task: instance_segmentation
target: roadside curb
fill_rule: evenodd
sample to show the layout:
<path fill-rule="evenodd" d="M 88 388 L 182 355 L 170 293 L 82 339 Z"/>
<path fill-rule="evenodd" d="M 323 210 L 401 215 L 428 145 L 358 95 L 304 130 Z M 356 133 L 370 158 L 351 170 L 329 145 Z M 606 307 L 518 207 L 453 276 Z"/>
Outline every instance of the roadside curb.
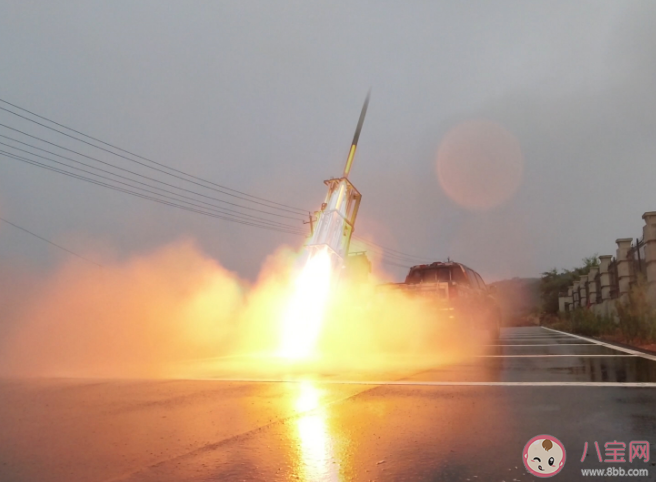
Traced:
<path fill-rule="evenodd" d="M 599 345 L 605 346 L 612 349 L 623 352 L 636 355 L 649 360 L 656 361 L 656 354 L 649 351 L 630 346 L 622 346 L 621 344 L 613 343 L 589 337 L 570 333 L 563 331 L 550 328 L 544 326 L 540 326 L 541 328 L 552 332 L 564 334 L 580 339 L 590 341 Z"/>
<path fill-rule="evenodd" d="M 591 338 L 599 342 L 615 345 L 622 348 L 634 350 L 648 355 L 656 356 L 656 351 L 650 350 L 619 342 L 593 337 Z"/>
<path fill-rule="evenodd" d="M 649 355 L 656 356 L 656 351 L 650 350 L 620 342 L 594 337 L 585 337 L 585 338 L 610 345 L 613 345 L 621 348 L 633 350 Z M 560 330 L 556 330 L 550 327 L 542 325 L 538 325 L 539 327 L 568 334 L 574 336 L 584 336 Z"/>

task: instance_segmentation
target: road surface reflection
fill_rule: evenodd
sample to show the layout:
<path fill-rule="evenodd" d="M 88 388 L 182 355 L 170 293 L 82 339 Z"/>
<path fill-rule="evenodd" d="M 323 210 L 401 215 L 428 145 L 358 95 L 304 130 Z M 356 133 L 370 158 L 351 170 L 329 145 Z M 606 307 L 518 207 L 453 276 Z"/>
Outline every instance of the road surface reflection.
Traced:
<path fill-rule="evenodd" d="M 325 408 L 319 406 L 322 393 L 311 381 L 304 381 L 299 384 L 299 392 L 294 407 L 303 414 L 297 419 L 296 426 L 299 445 L 299 475 L 301 479 L 310 482 L 327 482 L 340 481 L 339 466 L 334 457 L 333 441 L 329 432 L 326 418 L 327 414 Z"/>

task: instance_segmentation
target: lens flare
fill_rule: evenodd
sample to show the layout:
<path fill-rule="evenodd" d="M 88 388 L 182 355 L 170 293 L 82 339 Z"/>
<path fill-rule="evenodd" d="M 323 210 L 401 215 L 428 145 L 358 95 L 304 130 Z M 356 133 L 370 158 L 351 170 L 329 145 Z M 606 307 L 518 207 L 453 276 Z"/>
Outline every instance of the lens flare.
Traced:
<path fill-rule="evenodd" d="M 446 134 L 440 145 L 437 155 L 437 173 L 439 182 L 447 195 L 460 206 L 473 211 L 488 211 L 505 203 L 515 194 L 522 181 L 524 160 L 519 142 L 513 134 L 497 123 L 485 120 L 469 120 L 454 127 Z"/>
<path fill-rule="evenodd" d="M 331 258 L 327 248 L 321 248 L 311 253 L 299 276 L 296 278 L 290 300 L 282 321 L 281 340 L 278 355 L 284 358 L 293 359 L 300 359 L 307 358 L 314 353 L 317 342 L 319 336 L 330 291 L 332 273 Z"/>

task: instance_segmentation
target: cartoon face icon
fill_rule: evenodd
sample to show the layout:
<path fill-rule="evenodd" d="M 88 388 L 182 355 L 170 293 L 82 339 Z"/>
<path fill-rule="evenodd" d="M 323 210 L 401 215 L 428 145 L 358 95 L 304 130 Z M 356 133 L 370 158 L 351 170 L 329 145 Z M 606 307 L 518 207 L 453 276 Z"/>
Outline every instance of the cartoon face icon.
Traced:
<path fill-rule="evenodd" d="M 565 463 L 566 454 L 564 446 L 559 440 L 552 436 L 548 435 L 540 435 L 531 439 L 524 448 L 523 455 L 524 464 L 529 472 L 538 477 L 551 477 L 561 471 Z"/>

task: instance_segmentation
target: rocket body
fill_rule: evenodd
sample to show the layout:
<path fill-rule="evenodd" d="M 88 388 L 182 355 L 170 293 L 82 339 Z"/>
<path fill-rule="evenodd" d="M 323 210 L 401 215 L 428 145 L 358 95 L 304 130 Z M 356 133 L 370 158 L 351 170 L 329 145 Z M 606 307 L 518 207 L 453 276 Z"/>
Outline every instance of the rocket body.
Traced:
<path fill-rule="evenodd" d="M 344 267 L 344 261 L 348 255 L 350 243 L 360 203 L 362 196 L 349 180 L 348 177 L 352 167 L 357 145 L 369 102 L 369 93 L 364 103 L 349 152 L 342 177 L 329 179 L 323 182 L 328 186 L 328 191 L 319 211 L 315 212 L 317 219 L 316 225 L 306 245 L 310 252 L 323 247 L 327 247 L 334 267 L 339 268 Z"/>
<path fill-rule="evenodd" d="M 338 178 L 324 181 L 329 188 L 321 210 L 317 212 L 317 222 L 313 233 L 306 244 L 307 248 L 315 248 L 321 246 L 327 246 L 334 260 L 334 265 L 341 267 L 348 253 L 351 238 L 361 198 L 360 194 L 347 178 Z"/>

